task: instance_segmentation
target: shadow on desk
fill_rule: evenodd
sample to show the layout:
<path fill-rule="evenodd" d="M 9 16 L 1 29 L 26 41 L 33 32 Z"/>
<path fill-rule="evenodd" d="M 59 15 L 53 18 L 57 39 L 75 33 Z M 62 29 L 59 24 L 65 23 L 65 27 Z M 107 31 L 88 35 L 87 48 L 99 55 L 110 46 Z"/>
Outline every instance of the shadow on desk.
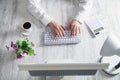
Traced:
<path fill-rule="evenodd" d="M 17 28 L 13 30 L 4 30 L 0 31 L 0 35 L 1 33 L 0 38 L 2 38 L 0 42 L 2 42 L 0 46 L 0 64 L 2 62 L 7 63 L 11 61 L 14 61 L 16 58 L 15 52 L 13 51 L 7 51 L 6 47 L 7 43 L 6 41 L 8 40 L 12 41 L 9 39 L 12 39 L 14 37 L 18 37 L 19 35 L 18 29 Z"/>
<path fill-rule="evenodd" d="M 18 26 L 17 28 L 13 30 L 9 30 L 8 32 L 8 30 L 4 31 L 4 30 L 1 32 L 0 33 L 2 36 L 2 40 L 5 40 L 6 38 L 13 37 L 20 36 L 20 28 Z"/>
<path fill-rule="evenodd" d="M 10 62 L 13 62 L 16 58 L 15 52 L 13 51 L 8 51 L 8 52 L 1 50 L 0 57 L 0 63 L 4 63 L 3 62 L 6 64 Z"/>

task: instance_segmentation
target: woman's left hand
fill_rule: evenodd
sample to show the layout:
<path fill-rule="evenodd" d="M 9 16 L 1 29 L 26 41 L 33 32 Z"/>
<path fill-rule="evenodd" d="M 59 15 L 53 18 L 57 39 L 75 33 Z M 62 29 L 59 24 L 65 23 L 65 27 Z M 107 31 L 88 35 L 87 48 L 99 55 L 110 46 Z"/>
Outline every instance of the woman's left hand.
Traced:
<path fill-rule="evenodd" d="M 79 32 L 80 34 L 80 28 L 81 24 L 76 20 L 72 20 L 68 26 L 67 25 L 67 29 L 71 31 L 71 36 L 76 36 Z"/>

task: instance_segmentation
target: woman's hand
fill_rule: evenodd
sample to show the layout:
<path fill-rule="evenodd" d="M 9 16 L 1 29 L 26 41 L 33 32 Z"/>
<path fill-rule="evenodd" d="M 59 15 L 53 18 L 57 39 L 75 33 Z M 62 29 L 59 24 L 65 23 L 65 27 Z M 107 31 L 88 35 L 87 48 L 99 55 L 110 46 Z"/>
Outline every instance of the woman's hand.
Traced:
<path fill-rule="evenodd" d="M 67 29 L 70 30 L 71 30 L 71 36 L 76 36 L 79 32 L 80 34 L 80 26 L 81 26 L 79 22 L 76 20 L 72 20 L 68 26 Z"/>
<path fill-rule="evenodd" d="M 60 24 L 52 20 L 48 25 L 49 25 L 55 37 L 61 37 L 61 39 L 64 35 L 64 30 L 65 30 L 63 26 Z"/>

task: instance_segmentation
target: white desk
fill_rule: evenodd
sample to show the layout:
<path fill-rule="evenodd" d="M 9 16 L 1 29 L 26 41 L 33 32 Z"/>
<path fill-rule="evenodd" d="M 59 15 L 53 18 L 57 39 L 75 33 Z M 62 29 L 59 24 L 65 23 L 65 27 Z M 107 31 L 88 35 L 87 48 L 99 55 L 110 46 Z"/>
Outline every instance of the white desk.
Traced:
<path fill-rule="evenodd" d="M 104 34 L 96 38 L 92 38 L 90 35 L 88 30 L 84 24 L 83 24 L 81 28 L 82 36 L 82 42 L 79 44 L 75 45 L 71 45 L 51 46 L 43 46 L 43 40 L 42 35 L 45 29 L 45 27 L 42 27 L 43 25 L 28 13 L 25 7 L 27 2 L 27 0 L 10 0 L 12 1 L 6 0 L 0 0 L 0 80 L 39 80 L 39 77 L 32 77 L 27 73 L 29 72 L 22 72 L 18 70 L 17 64 L 28 63 L 33 63 L 35 64 L 40 63 L 44 63 L 48 60 L 53 59 L 72 59 L 76 60 L 81 63 L 95 63 L 99 60 L 100 56 L 100 54 L 99 53 L 104 41 L 106 38 L 106 34 Z M 15 59 L 14 52 L 6 50 L 5 45 L 9 45 L 11 41 L 15 41 L 22 38 L 20 35 L 18 27 L 23 21 L 30 21 L 34 23 L 37 27 L 34 27 L 34 29 L 29 37 L 32 42 L 36 44 L 35 45 L 37 48 L 38 54 L 36 55 L 37 56 L 24 58 L 20 60 Z M 93 8 L 93 14 L 90 15 L 98 15 L 103 22 L 104 26 L 108 31 L 108 32 L 113 31 L 119 33 L 120 25 L 120 17 L 119 13 L 120 13 L 119 9 L 120 5 L 120 1 L 118 0 L 111 0 L 107 1 L 103 0 L 95 0 Z M 113 77 L 106 76 L 100 72 L 99 72 L 94 76 L 77 76 L 78 80 L 82 80 L 80 79 L 87 80 L 119 80 L 120 76 L 120 75 Z M 65 20 L 65 18 L 64 18 L 61 21 L 62 24 Z M 43 2 L 43 5 L 47 5 L 48 4 Z M 65 15 L 61 16 L 59 17 L 63 17 L 67 16 Z M 64 79 L 68 80 L 68 76 Z M 71 79 L 74 79 L 72 76 Z"/>

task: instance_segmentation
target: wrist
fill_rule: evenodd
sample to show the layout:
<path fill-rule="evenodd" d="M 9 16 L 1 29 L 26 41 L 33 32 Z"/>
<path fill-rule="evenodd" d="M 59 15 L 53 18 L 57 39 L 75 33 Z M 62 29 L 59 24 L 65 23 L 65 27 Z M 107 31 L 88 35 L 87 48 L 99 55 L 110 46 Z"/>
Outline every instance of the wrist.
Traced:
<path fill-rule="evenodd" d="M 47 24 L 50 26 L 52 26 L 53 25 L 55 21 L 53 20 L 52 20 Z"/>
<path fill-rule="evenodd" d="M 71 20 L 77 22 L 80 24 L 83 24 L 81 22 L 75 19 Z"/>

